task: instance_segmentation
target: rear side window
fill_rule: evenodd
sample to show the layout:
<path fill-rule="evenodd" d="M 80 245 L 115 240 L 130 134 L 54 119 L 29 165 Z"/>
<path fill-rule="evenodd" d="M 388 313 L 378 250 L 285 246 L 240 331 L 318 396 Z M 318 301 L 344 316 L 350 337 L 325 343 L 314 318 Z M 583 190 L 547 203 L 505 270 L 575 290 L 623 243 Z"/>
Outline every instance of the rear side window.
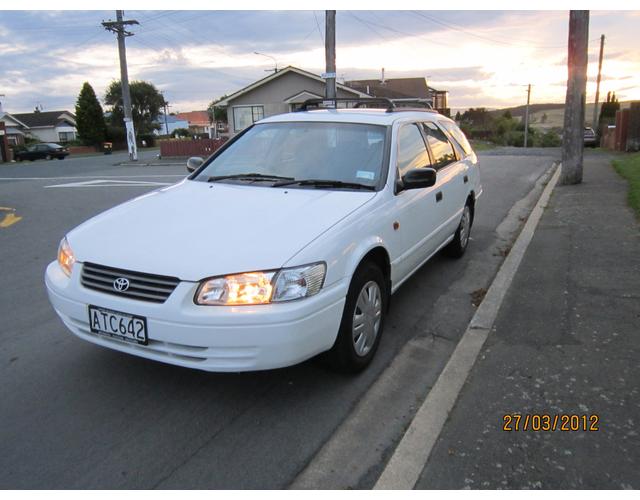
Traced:
<path fill-rule="evenodd" d="M 422 124 L 429 147 L 433 156 L 434 164 L 435 169 L 441 168 L 456 160 L 456 156 L 453 147 L 444 132 L 437 127 L 434 123 L 426 122 Z"/>
<path fill-rule="evenodd" d="M 397 167 L 401 178 L 408 170 L 415 168 L 421 168 L 430 166 L 430 160 L 423 137 L 416 124 L 408 124 L 401 127 L 399 131 L 398 140 Z"/>
<path fill-rule="evenodd" d="M 470 155 L 473 151 L 470 144 L 467 139 L 463 132 L 453 123 L 448 122 L 438 122 L 450 135 L 453 139 L 459 145 L 466 155 Z"/>

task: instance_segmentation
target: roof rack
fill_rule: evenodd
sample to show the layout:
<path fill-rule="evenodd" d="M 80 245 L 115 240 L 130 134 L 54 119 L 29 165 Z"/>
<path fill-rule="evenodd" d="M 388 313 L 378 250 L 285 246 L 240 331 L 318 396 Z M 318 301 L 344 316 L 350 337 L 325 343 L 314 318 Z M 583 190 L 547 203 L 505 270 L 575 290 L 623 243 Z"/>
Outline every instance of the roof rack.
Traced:
<path fill-rule="evenodd" d="M 402 105 L 405 104 L 413 104 L 422 105 L 426 109 L 430 110 L 434 110 L 432 105 L 431 100 L 422 98 L 401 98 L 397 99 L 391 99 L 396 107 L 397 108 L 401 108 L 405 106 L 397 106 L 400 104 Z"/>
<path fill-rule="evenodd" d="M 378 106 L 378 110 L 381 107 L 386 108 L 386 112 L 392 112 L 396 110 L 396 106 L 392 100 L 387 98 L 377 97 L 373 98 L 327 98 L 323 99 L 319 98 L 309 99 L 305 101 L 297 111 L 307 111 L 310 109 L 338 109 L 338 102 L 355 103 L 353 108 L 365 108 L 370 107 L 371 104 L 381 104 L 384 106 Z"/>

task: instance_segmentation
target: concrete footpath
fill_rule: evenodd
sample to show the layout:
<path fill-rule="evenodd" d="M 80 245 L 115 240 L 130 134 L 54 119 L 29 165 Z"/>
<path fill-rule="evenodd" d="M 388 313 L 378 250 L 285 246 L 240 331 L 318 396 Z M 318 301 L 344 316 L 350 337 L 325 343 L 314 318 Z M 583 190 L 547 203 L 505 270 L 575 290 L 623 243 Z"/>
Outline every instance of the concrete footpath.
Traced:
<path fill-rule="evenodd" d="M 576 186 L 557 186 L 504 300 L 490 334 L 417 483 L 415 488 L 471 489 L 522 488 L 640 488 L 640 284 L 640 226 L 626 202 L 627 183 L 614 172 L 607 155 L 589 155 L 585 157 L 584 183 Z M 549 426 L 559 414 L 556 431 L 531 430 L 531 426 L 544 428 L 546 421 L 527 416 L 550 415 Z M 517 419 L 505 420 L 505 415 L 520 414 L 519 430 L 503 431 L 505 421 L 514 430 Z M 564 422 L 568 429 L 586 424 L 595 430 L 560 430 Z M 522 430 L 527 418 L 528 430 Z"/>

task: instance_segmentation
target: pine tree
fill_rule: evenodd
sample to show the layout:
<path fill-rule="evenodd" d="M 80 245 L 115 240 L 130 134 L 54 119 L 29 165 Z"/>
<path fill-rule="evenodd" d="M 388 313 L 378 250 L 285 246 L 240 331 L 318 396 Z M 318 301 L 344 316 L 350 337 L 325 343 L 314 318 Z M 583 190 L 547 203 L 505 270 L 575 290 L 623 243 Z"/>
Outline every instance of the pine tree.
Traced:
<path fill-rule="evenodd" d="M 605 128 L 609 125 L 615 124 L 616 116 L 617 111 L 620 109 L 620 104 L 614 92 L 608 92 L 607 95 L 606 100 L 601 107 L 598 123 L 598 135 L 601 136 Z"/>
<path fill-rule="evenodd" d="M 91 85 L 87 81 L 83 85 L 77 100 L 75 110 L 78 136 L 84 145 L 97 146 L 105 140 L 106 127 L 102 108 Z"/>

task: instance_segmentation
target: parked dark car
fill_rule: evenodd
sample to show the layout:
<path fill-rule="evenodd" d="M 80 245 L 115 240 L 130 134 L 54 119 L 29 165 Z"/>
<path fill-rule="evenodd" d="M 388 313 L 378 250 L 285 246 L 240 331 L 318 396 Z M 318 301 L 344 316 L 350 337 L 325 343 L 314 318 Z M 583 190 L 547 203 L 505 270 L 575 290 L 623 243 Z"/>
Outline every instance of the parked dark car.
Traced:
<path fill-rule="evenodd" d="M 584 127 L 584 147 L 592 147 L 594 148 L 598 146 L 598 140 L 597 135 L 594 130 L 590 127 Z"/>
<path fill-rule="evenodd" d="M 41 143 L 28 146 L 25 150 L 16 152 L 15 156 L 15 160 L 18 161 L 28 160 L 33 161 L 39 159 L 45 159 L 49 160 L 55 158 L 61 160 L 70 154 L 69 153 L 68 149 L 58 144 L 52 143 Z"/>

